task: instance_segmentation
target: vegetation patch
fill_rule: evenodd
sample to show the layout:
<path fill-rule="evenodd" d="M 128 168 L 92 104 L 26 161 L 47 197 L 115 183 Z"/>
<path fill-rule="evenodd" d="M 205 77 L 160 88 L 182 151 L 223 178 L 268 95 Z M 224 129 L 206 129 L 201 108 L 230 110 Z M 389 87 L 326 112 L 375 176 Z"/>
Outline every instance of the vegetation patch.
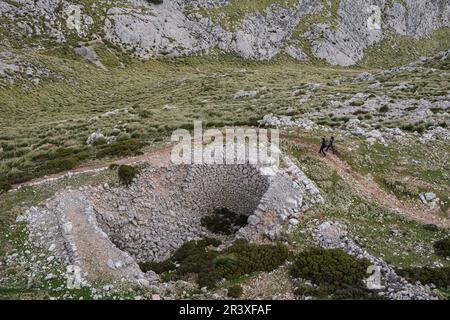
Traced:
<path fill-rule="evenodd" d="M 400 269 L 396 272 L 401 276 L 407 279 L 410 283 L 415 283 L 419 280 L 423 285 L 427 284 L 429 285 L 433 284 L 439 288 L 446 289 L 450 288 L 450 267 L 433 268 L 429 267 L 415 267 L 417 268 Z"/>
<path fill-rule="evenodd" d="M 241 297 L 243 293 L 243 290 L 241 286 L 239 285 L 235 285 L 228 288 L 228 297 L 232 298 L 236 298 L 237 299 Z"/>
<path fill-rule="evenodd" d="M 389 107 L 386 105 L 382 106 L 379 110 L 380 112 L 385 113 L 389 111 Z"/>
<path fill-rule="evenodd" d="M 184 279 L 193 276 L 199 287 L 215 288 L 222 279 L 229 280 L 236 280 L 245 275 L 251 274 L 255 272 L 266 271 L 272 271 L 284 263 L 288 257 L 288 250 L 286 246 L 282 244 L 270 245 L 264 245 L 250 243 L 245 240 L 237 240 L 229 247 L 219 252 L 217 248 L 221 243 L 218 239 L 206 238 L 202 240 L 185 242 L 179 249 L 177 249 L 169 259 L 158 264 L 152 263 L 144 263 L 140 264 L 143 271 L 153 270 L 162 274 L 162 278 L 166 280 L 171 280 Z"/>
<path fill-rule="evenodd" d="M 134 167 L 126 165 L 120 165 L 118 171 L 118 175 L 119 179 L 124 185 L 129 186 L 133 181 L 138 172 L 138 170 Z"/>
<path fill-rule="evenodd" d="M 231 211 L 225 208 L 216 209 L 212 215 L 204 216 L 201 220 L 201 224 L 205 227 L 210 231 L 214 233 L 219 234 L 230 235 L 234 233 L 239 229 L 247 224 L 248 216 L 238 214 Z"/>
<path fill-rule="evenodd" d="M 161 274 L 165 272 L 171 271 L 176 269 L 176 267 L 174 263 L 170 260 L 164 260 L 166 261 L 158 262 L 154 262 L 152 261 L 139 264 L 140 267 L 143 272 L 153 271 L 158 274 Z"/>
<path fill-rule="evenodd" d="M 391 177 L 384 177 L 382 180 L 382 184 L 390 191 L 391 191 L 399 198 L 403 198 L 408 197 L 413 198 L 417 198 L 419 194 L 419 188 L 416 186 L 410 183 L 403 183 Z"/>
<path fill-rule="evenodd" d="M 2 183 L 1 185 L 0 183 L 0 194 L 8 191 L 12 189 L 12 186 L 10 184 L 6 184 Z"/>
<path fill-rule="evenodd" d="M 342 298 L 361 297 L 360 293 L 367 290 L 363 283 L 363 279 L 367 277 L 366 269 L 370 266 L 370 262 L 366 259 L 357 260 L 342 250 L 340 249 L 332 249 L 312 248 L 299 254 L 290 269 L 290 275 L 294 278 L 299 278 L 312 281 L 317 287 L 315 291 L 318 296 L 337 294 Z"/>
<path fill-rule="evenodd" d="M 443 239 L 442 239 L 435 242 L 434 245 L 435 252 L 439 255 L 445 257 L 450 257 L 450 237 L 448 237 Z"/>

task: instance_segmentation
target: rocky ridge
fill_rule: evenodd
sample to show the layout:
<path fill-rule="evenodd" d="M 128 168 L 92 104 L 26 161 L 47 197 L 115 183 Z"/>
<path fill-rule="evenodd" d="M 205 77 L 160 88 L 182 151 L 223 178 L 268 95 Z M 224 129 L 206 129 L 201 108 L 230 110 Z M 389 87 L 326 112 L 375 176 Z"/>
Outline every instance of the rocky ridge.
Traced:
<path fill-rule="evenodd" d="M 309 56 L 322 59 L 331 64 L 345 66 L 354 65 L 363 58 L 365 49 L 393 35 L 421 38 L 428 36 L 435 30 L 449 26 L 450 5 L 444 0 L 425 1 L 419 0 L 393 1 L 377 0 L 370 4 L 362 0 L 354 1 L 346 0 L 338 1 L 337 6 L 331 1 L 298 0 L 283 5 L 273 4 L 259 11 L 247 10 L 241 19 L 234 23 L 234 30 L 230 30 L 214 18 L 216 13 L 226 22 L 227 18 L 220 10 L 235 5 L 234 1 L 181 0 L 164 2 L 156 5 L 143 0 L 131 0 L 114 3 L 102 0 L 92 3 L 79 0 L 69 3 L 59 0 L 34 1 L 28 0 L 17 0 L 13 2 L 0 2 L 1 26 L 24 36 L 37 44 L 73 42 L 73 38 L 82 41 L 101 38 L 110 41 L 142 58 L 161 57 L 172 57 L 210 52 L 216 48 L 225 52 L 237 54 L 246 59 L 268 60 L 283 52 L 296 59 L 305 60 Z M 298 35 L 297 29 L 310 16 L 321 16 L 325 19 L 307 24 L 306 31 Z M 304 41 L 310 44 L 311 52 L 304 52 Z M 17 45 L 6 40 L 6 45 Z"/>

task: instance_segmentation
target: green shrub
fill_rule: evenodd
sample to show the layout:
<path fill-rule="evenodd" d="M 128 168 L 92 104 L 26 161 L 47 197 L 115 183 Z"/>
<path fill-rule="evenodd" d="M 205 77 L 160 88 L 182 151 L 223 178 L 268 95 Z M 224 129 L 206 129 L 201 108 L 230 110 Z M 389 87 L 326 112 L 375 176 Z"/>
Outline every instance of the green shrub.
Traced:
<path fill-rule="evenodd" d="M 0 183 L 0 194 L 8 191 L 12 189 L 12 186 L 9 184 L 4 183 Z"/>
<path fill-rule="evenodd" d="M 241 286 L 239 285 L 235 285 L 228 288 L 228 292 L 227 293 L 228 297 L 232 298 L 236 298 L 237 299 L 241 297 L 243 293 L 243 290 Z"/>
<path fill-rule="evenodd" d="M 238 262 L 238 257 L 234 254 L 223 254 L 215 257 L 213 261 L 213 264 L 215 268 L 219 268 L 230 269 L 234 267 Z"/>
<path fill-rule="evenodd" d="M 75 168 L 79 163 L 77 158 L 69 157 L 70 158 L 52 160 L 47 162 L 45 166 L 47 169 L 49 173 L 53 173 L 59 171 L 69 170 Z"/>
<path fill-rule="evenodd" d="M 409 123 L 410 124 L 405 124 L 401 126 L 401 128 L 403 131 L 407 131 L 411 132 L 414 131 L 414 125 Z"/>
<path fill-rule="evenodd" d="M 237 279 L 245 274 L 249 274 L 260 271 L 271 271 L 284 263 L 288 256 L 288 249 L 284 244 L 266 245 L 251 244 L 244 240 L 236 240 L 229 248 L 219 251 L 210 249 L 210 247 L 218 247 L 221 243 L 218 239 L 206 238 L 202 240 L 186 242 L 174 252 L 172 256 L 167 260 L 158 264 L 150 263 L 141 264 L 143 268 L 150 268 L 150 270 L 159 271 L 163 273 L 162 279 L 171 280 L 176 280 L 191 275 L 196 275 L 196 283 L 201 287 L 214 288 L 221 279 L 232 280 Z M 175 261 L 179 266 L 173 272 L 167 273 L 175 265 Z"/>
<path fill-rule="evenodd" d="M 424 225 L 423 226 L 423 227 L 425 230 L 435 232 L 439 230 L 439 227 L 437 225 L 433 224 L 426 224 Z"/>
<path fill-rule="evenodd" d="M 249 274 L 255 271 L 271 271 L 283 264 L 288 257 L 288 249 L 284 244 L 278 243 L 276 245 L 262 244 L 261 245 L 249 243 L 245 240 L 239 239 L 234 242 L 233 245 L 226 249 L 224 252 L 230 254 L 234 254 L 239 257 L 237 266 L 241 274 Z"/>
<path fill-rule="evenodd" d="M 142 271 L 145 272 L 150 271 L 150 270 L 155 272 L 158 274 L 162 274 L 162 273 L 174 270 L 176 268 L 175 264 L 172 261 L 168 260 L 164 260 L 166 261 L 158 262 L 150 262 L 140 263 L 139 265 Z"/>
<path fill-rule="evenodd" d="M 383 184 L 398 197 L 400 198 L 405 197 L 415 198 L 417 197 L 419 193 L 419 189 L 415 186 L 410 184 L 406 184 L 401 181 L 395 179 L 391 177 L 384 177 L 382 180 Z"/>
<path fill-rule="evenodd" d="M 203 250 L 198 252 L 198 253 L 188 257 L 182 262 L 181 262 L 179 267 L 176 272 L 181 275 L 186 275 L 192 273 L 198 274 L 206 271 L 208 273 L 214 273 L 214 266 L 213 261 L 218 255 L 217 251 L 207 250 L 205 247 Z M 200 285 L 201 288 L 206 285 Z"/>
<path fill-rule="evenodd" d="M 447 238 L 440 240 L 439 240 L 434 243 L 434 247 L 436 254 L 437 254 L 444 257 L 450 257 L 450 237 L 447 237 Z"/>
<path fill-rule="evenodd" d="M 319 287 L 321 292 L 328 294 L 339 292 L 341 296 L 345 296 L 344 292 L 351 292 L 355 290 L 365 290 L 362 280 L 367 276 L 366 272 L 371 263 L 367 259 L 357 260 L 348 254 L 340 249 L 331 249 L 313 248 L 299 254 L 290 269 L 290 275 L 294 278 L 300 278 L 310 280 Z"/>
<path fill-rule="evenodd" d="M 135 155 L 140 153 L 140 149 L 142 148 L 143 144 L 137 140 L 133 139 L 123 140 L 117 141 L 109 145 L 103 145 L 99 146 L 95 156 L 99 159 L 108 156 L 114 157 L 123 156 L 130 156 Z"/>
<path fill-rule="evenodd" d="M 450 288 L 450 267 L 435 268 L 425 267 L 416 267 L 418 268 L 402 269 L 397 270 L 397 273 L 401 276 L 405 278 L 412 283 L 419 281 L 423 284 L 433 284 L 441 288 L 445 289 Z"/>
<path fill-rule="evenodd" d="M 421 125 L 417 125 L 415 128 L 415 131 L 420 134 L 423 134 L 421 133 L 425 132 L 426 128 L 426 126 L 422 124 Z"/>
<path fill-rule="evenodd" d="M 177 262 L 182 262 L 190 256 L 196 255 L 205 252 L 207 246 L 211 246 L 216 247 L 220 245 L 222 241 L 212 238 L 206 238 L 201 240 L 185 242 L 181 247 L 176 250 L 172 256 L 172 259 Z"/>
<path fill-rule="evenodd" d="M 362 286 L 351 286 L 341 289 L 337 289 L 333 294 L 333 299 L 340 300 L 382 300 L 386 298 L 377 295 L 375 292 L 371 291 L 366 288 Z"/>
<path fill-rule="evenodd" d="M 109 170 L 115 170 L 119 168 L 119 165 L 115 163 L 113 163 L 109 165 Z"/>
<path fill-rule="evenodd" d="M 365 101 L 364 103 L 364 100 L 360 99 L 357 99 L 350 102 L 351 107 L 352 106 L 360 106 L 364 105 Z"/>
<path fill-rule="evenodd" d="M 310 285 L 308 285 L 300 284 L 295 290 L 295 294 L 299 296 L 312 296 L 319 297 L 323 295 L 318 291 L 318 289 Z"/>
<path fill-rule="evenodd" d="M 355 111 L 351 114 L 356 115 L 364 115 L 368 113 L 368 111 L 366 110 L 362 110 L 360 109 Z"/>
<path fill-rule="evenodd" d="M 385 113 L 389 111 L 389 107 L 386 105 L 382 106 L 379 110 L 380 112 Z"/>
<path fill-rule="evenodd" d="M 120 180 L 124 185 L 128 186 L 131 184 L 137 173 L 137 169 L 131 166 L 125 165 L 120 165 L 118 171 L 118 175 Z"/>
<path fill-rule="evenodd" d="M 106 138 L 102 137 L 97 139 L 91 144 L 94 146 L 106 145 L 107 143 L 107 142 Z"/>
<path fill-rule="evenodd" d="M 213 233 L 229 235 L 234 233 L 240 228 L 246 225 L 248 217 L 244 215 L 240 215 L 233 212 L 225 208 L 216 209 L 212 215 L 202 217 L 201 222 L 202 226 L 203 226 Z"/>

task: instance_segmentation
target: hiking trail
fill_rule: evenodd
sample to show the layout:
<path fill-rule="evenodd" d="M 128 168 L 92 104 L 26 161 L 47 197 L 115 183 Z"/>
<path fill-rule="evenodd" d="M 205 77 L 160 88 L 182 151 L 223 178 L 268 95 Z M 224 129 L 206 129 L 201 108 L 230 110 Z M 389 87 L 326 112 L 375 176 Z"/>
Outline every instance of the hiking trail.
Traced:
<path fill-rule="evenodd" d="M 354 170 L 350 165 L 337 154 L 329 153 L 325 157 L 318 154 L 319 145 L 303 141 L 295 140 L 296 143 L 307 148 L 311 155 L 323 162 L 335 170 L 339 177 L 340 177 L 352 187 L 357 194 L 375 200 L 378 204 L 391 209 L 404 216 L 409 217 L 421 223 L 428 224 L 434 224 L 440 227 L 450 228 L 450 219 L 439 216 L 440 208 L 431 208 L 425 205 L 412 206 L 401 201 L 393 194 L 387 192 L 373 179 L 371 175 L 363 175 Z"/>

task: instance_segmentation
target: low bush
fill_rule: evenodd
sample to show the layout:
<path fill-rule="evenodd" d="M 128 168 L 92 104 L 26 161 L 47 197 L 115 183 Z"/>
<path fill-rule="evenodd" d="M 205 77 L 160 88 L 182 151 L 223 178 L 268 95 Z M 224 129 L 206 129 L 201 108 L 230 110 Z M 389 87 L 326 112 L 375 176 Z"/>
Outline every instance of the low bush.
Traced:
<path fill-rule="evenodd" d="M 131 166 L 125 165 L 121 165 L 120 167 L 119 165 L 118 173 L 119 179 L 124 185 L 128 186 L 131 184 L 137 173 L 138 172 L 137 169 Z"/>
<path fill-rule="evenodd" d="M 450 287 L 450 267 L 435 268 L 425 267 L 416 267 L 418 268 L 400 269 L 396 272 L 401 276 L 405 278 L 412 283 L 419 281 L 424 285 L 427 284 L 433 284 L 440 288 L 446 289 Z"/>
<path fill-rule="evenodd" d="M 419 195 L 419 190 L 417 186 L 403 183 L 403 182 L 390 177 L 383 177 L 382 182 L 386 188 L 393 192 L 397 197 L 401 198 L 406 197 L 415 198 Z"/>
<path fill-rule="evenodd" d="M 243 290 L 241 286 L 239 285 L 235 285 L 228 288 L 228 292 L 227 293 L 228 297 L 232 298 L 236 298 L 237 299 L 241 297 L 243 293 Z"/>
<path fill-rule="evenodd" d="M 191 275 L 196 275 L 196 281 L 200 288 L 205 287 L 210 289 L 215 287 L 221 279 L 234 280 L 244 275 L 260 271 L 271 271 L 283 264 L 286 260 L 288 256 L 288 250 L 286 246 L 282 244 L 270 245 L 261 245 L 248 243 L 246 240 L 237 240 L 229 247 L 221 251 L 209 247 L 218 247 L 221 243 L 218 239 L 206 238 L 202 240 L 185 242 L 179 249 L 177 249 L 170 258 L 163 262 L 157 264 L 153 263 L 145 263 L 140 266 L 146 270 L 164 273 L 162 278 L 168 280 L 176 280 Z M 178 265 L 175 270 L 171 267 Z"/>
<path fill-rule="evenodd" d="M 216 256 L 213 261 L 213 264 L 215 268 L 219 268 L 230 269 L 234 267 L 238 262 L 238 259 L 236 255 L 234 254 L 225 254 L 217 256 Z"/>
<path fill-rule="evenodd" d="M 436 232 L 440 229 L 439 228 L 437 225 L 433 224 L 425 224 L 424 226 L 423 224 L 423 229 L 424 229 L 428 231 Z"/>
<path fill-rule="evenodd" d="M 420 134 L 424 133 L 426 130 L 426 126 L 423 124 L 419 125 L 418 124 L 415 128 L 415 132 L 419 133 Z"/>
<path fill-rule="evenodd" d="M 365 101 L 364 103 L 364 100 L 360 99 L 357 99 L 350 102 L 351 107 L 352 106 L 360 106 L 364 105 Z"/>
<path fill-rule="evenodd" d="M 404 131 L 410 131 L 410 132 L 414 131 L 414 125 L 409 123 L 410 124 L 405 124 L 401 126 L 401 129 Z"/>
<path fill-rule="evenodd" d="M 174 270 L 176 268 L 175 264 L 172 261 L 168 260 L 164 260 L 166 261 L 158 262 L 150 262 L 140 263 L 139 265 L 142 271 L 144 272 L 153 271 L 157 273 L 158 274 L 162 274 L 162 273 Z"/>
<path fill-rule="evenodd" d="M 93 141 L 92 145 L 95 146 L 99 146 L 108 144 L 107 143 L 107 142 L 106 138 L 102 137 L 100 138 L 99 138 L 94 141 Z"/>
<path fill-rule="evenodd" d="M 318 286 L 318 292 L 325 294 L 339 294 L 340 298 L 348 298 L 353 296 L 352 292 L 359 292 L 368 290 L 364 286 L 363 281 L 367 276 L 366 269 L 370 266 L 370 262 L 366 259 L 357 260 L 342 250 L 340 249 L 331 249 L 313 248 L 299 254 L 290 269 L 290 275 L 294 278 L 308 279 Z"/>
<path fill-rule="evenodd" d="M 74 168 L 78 166 L 79 162 L 78 158 L 72 157 L 67 158 L 51 160 L 51 161 L 46 162 L 45 167 L 47 172 L 50 173 L 55 173 L 59 171 L 69 170 Z"/>
<path fill-rule="evenodd" d="M 113 163 L 109 165 L 109 170 L 115 170 L 119 168 L 119 165 L 115 163 Z"/>
<path fill-rule="evenodd" d="M 8 191 L 12 189 L 12 186 L 9 184 L 4 183 L 0 183 L 0 194 Z"/>
<path fill-rule="evenodd" d="M 235 233 L 238 229 L 246 225 L 248 217 L 244 215 L 240 215 L 233 212 L 225 208 L 216 209 L 213 214 L 208 216 L 204 216 L 201 220 L 201 224 L 210 231 L 214 233 L 228 235 Z"/>
<path fill-rule="evenodd" d="M 444 257 L 450 257 L 450 237 L 448 237 L 441 240 L 436 241 L 433 245 L 436 253 L 437 254 Z"/>
<path fill-rule="evenodd" d="M 284 263 L 288 257 L 288 250 L 286 246 L 280 243 L 275 245 L 265 244 L 261 244 L 261 245 L 249 243 L 245 240 L 238 239 L 233 244 L 233 245 L 226 249 L 224 253 L 235 254 L 238 258 L 239 262 L 237 266 L 240 274 L 249 274 L 255 271 L 272 271 Z"/>
<path fill-rule="evenodd" d="M 111 144 L 98 146 L 98 150 L 97 150 L 95 155 L 97 159 L 103 158 L 109 156 L 113 157 L 124 156 L 130 156 L 135 155 L 141 153 L 140 150 L 143 146 L 142 142 L 134 139 L 128 139 L 126 140 L 121 140 Z"/>
<path fill-rule="evenodd" d="M 362 110 L 360 109 L 355 111 L 351 114 L 356 115 L 364 115 L 368 113 L 368 111 L 366 110 Z"/>
<path fill-rule="evenodd" d="M 407 131 L 412 132 L 422 133 L 427 129 L 426 125 L 422 123 L 418 123 L 412 124 L 413 123 L 409 123 L 401 126 L 401 128 L 403 131 Z"/>
<path fill-rule="evenodd" d="M 337 289 L 333 294 L 333 299 L 340 300 L 381 300 L 386 299 L 376 294 L 376 292 L 371 291 L 365 287 L 364 286 L 360 286 L 356 287 L 354 286 L 350 286 L 342 289 Z"/>
<path fill-rule="evenodd" d="M 221 241 L 214 238 L 205 238 L 201 240 L 185 242 L 181 247 L 176 250 L 172 256 L 173 261 L 182 262 L 190 256 L 201 254 L 205 251 L 208 246 L 216 247 L 221 245 Z"/>
<path fill-rule="evenodd" d="M 382 106 L 379 110 L 380 112 L 385 113 L 389 111 L 389 107 L 386 105 Z"/>

